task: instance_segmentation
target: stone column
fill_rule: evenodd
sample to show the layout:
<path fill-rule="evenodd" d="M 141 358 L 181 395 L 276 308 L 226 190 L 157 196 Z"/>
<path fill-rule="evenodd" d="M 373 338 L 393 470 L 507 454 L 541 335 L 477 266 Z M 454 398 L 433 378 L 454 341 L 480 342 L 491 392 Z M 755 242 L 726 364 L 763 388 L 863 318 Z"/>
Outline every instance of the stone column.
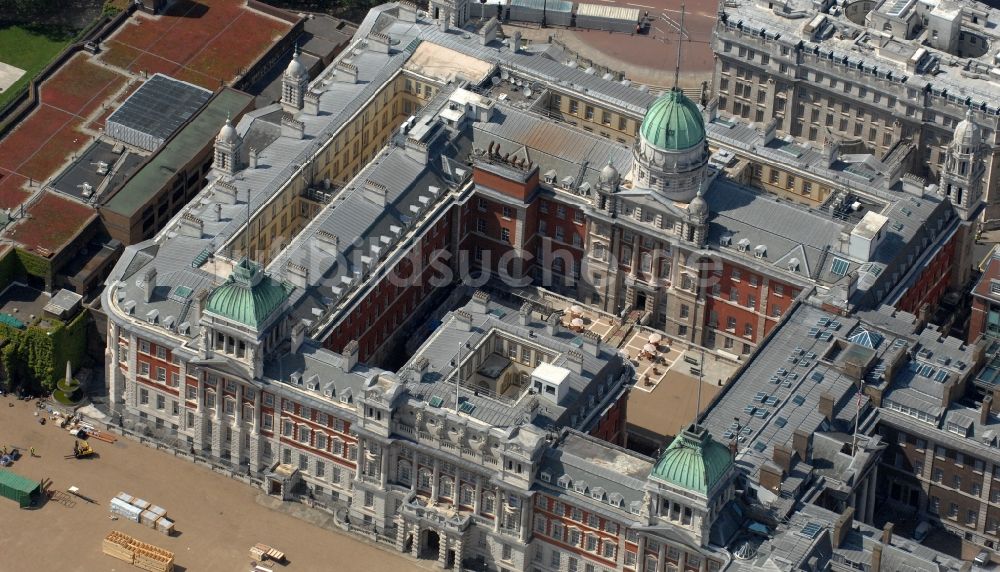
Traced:
<path fill-rule="evenodd" d="M 481 505 L 481 498 L 483 490 L 482 483 L 482 478 L 477 475 L 475 482 L 475 487 L 473 503 L 473 512 L 478 515 L 480 513 Z"/>
<path fill-rule="evenodd" d="M 419 525 L 414 525 L 412 529 L 413 539 L 411 546 L 411 555 L 415 558 L 419 558 L 420 556 L 421 533 Z"/>
<path fill-rule="evenodd" d="M 450 537 L 444 535 L 443 533 L 439 532 L 439 542 L 437 560 L 437 566 L 442 569 L 446 568 L 447 560 L 447 553 L 451 541 Z"/>
<path fill-rule="evenodd" d="M 205 389 L 204 376 L 202 372 L 197 372 L 197 390 L 195 410 L 194 414 L 195 418 L 194 433 L 194 446 L 197 452 L 201 452 L 205 444 L 205 425 L 206 421 L 205 400 Z"/>
<path fill-rule="evenodd" d="M 122 403 L 132 407 L 137 405 L 138 398 L 136 388 L 136 376 L 138 369 L 137 355 L 138 353 L 137 348 L 138 340 L 134 333 L 129 333 L 128 366 L 128 370 L 123 389 Z"/>
<path fill-rule="evenodd" d="M 438 498 L 439 492 L 440 464 L 438 459 L 434 459 L 432 476 L 431 487 L 431 502 L 436 503 Z"/>
<path fill-rule="evenodd" d="M 493 491 L 494 497 L 494 532 L 499 532 L 500 522 L 503 512 L 501 491 L 498 487 L 494 487 Z"/>
<path fill-rule="evenodd" d="M 871 525 L 874 521 L 874 515 L 876 504 L 876 496 L 878 469 L 877 464 L 872 470 L 869 479 L 868 501 L 866 522 Z"/>
<path fill-rule="evenodd" d="M 382 489 L 385 490 L 386 488 L 389 471 L 389 464 L 390 456 L 388 453 L 386 444 L 380 447 L 380 462 L 381 466 L 380 477 L 380 484 Z"/>
<path fill-rule="evenodd" d="M 121 402 L 122 397 L 124 376 L 123 376 L 119 362 L 121 359 L 121 349 L 119 344 L 120 330 L 120 326 L 109 317 L 108 324 L 108 359 L 107 370 L 109 377 L 109 394 L 112 406 Z"/>
<path fill-rule="evenodd" d="M 519 517 L 520 515 L 520 523 L 519 538 L 522 543 L 526 543 L 531 527 L 530 516 L 531 518 L 532 511 L 526 509 L 526 503 L 531 502 L 527 499 L 522 499 Z"/>
<path fill-rule="evenodd" d="M 230 448 L 230 459 L 237 467 L 241 462 L 243 457 L 242 453 L 244 448 L 243 437 L 244 432 L 243 421 L 243 385 L 238 383 L 236 389 L 234 418 L 231 447 Z"/>

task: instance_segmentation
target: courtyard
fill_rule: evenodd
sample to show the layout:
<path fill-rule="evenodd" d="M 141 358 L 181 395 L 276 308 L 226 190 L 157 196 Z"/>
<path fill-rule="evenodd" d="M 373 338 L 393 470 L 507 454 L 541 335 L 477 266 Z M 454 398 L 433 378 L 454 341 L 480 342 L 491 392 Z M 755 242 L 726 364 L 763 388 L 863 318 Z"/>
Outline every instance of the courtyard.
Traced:
<path fill-rule="evenodd" d="M 311 510 L 296 504 L 278 512 L 263 505 L 276 505 L 275 498 L 258 499 L 258 490 L 199 466 L 122 437 L 112 444 L 93 439 L 96 458 L 66 461 L 63 457 L 71 452 L 75 438 L 52 423 L 38 424 L 34 402 L 16 401 L 8 396 L 0 397 L 0 444 L 9 448 L 15 444 L 26 454 L 9 469 L 33 480 L 42 480 L 56 497 L 34 510 L 19 509 L 17 503 L 0 497 L 0 529 L 4 530 L 5 563 L 30 563 L 30 569 L 91 572 L 106 570 L 138 570 L 102 553 L 101 540 L 113 529 L 174 552 L 177 570 L 247 571 L 251 545 L 266 543 L 286 553 L 288 565 L 274 565 L 274 570 L 309 571 L 335 568 L 339 571 L 404 570 L 432 569 L 433 561 L 413 561 L 339 532 L 327 530 L 286 513 Z M 143 525 L 123 519 L 111 520 L 108 509 L 109 499 L 123 491 L 163 507 L 176 524 L 176 533 L 169 537 Z M 64 494 L 71 485 L 97 504 Z M 39 457 L 29 458 L 27 447 L 34 447 Z"/>

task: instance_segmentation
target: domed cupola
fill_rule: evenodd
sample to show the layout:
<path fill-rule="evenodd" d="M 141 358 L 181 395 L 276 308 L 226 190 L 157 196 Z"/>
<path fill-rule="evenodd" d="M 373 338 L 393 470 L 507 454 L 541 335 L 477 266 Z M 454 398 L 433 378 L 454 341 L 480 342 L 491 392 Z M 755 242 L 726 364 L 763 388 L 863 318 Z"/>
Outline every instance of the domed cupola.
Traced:
<path fill-rule="evenodd" d="M 242 141 L 238 134 L 229 117 L 227 119 L 217 135 L 214 145 L 213 170 L 222 175 L 233 175 L 240 168 L 239 159 L 239 153 Z"/>
<path fill-rule="evenodd" d="M 303 76 L 307 75 L 307 71 L 304 65 L 301 63 L 300 58 L 301 53 L 297 45 L 296 47 L 293 56 L 284 73 L 287 78 L 299 79 Z"/>
<path fill-rule="evenodd" d="M 282 77 L 282 90 L 281 103 L 283 108 L 290 113 L 294 113 L 298 110 L 302 109 L 305 94 L 308 89 L 309 77 L 308 71 L 300 60 L 300 52 L 298 46 L 296 46 L 293 56 Z"/>
<path fill-rule="evenodd" d="M 230 144 L 237 143 L 238 135 L 228 116 L 227 119 L 217 136 L 216 141 Z"/>
<path fill-rule="evenodd" d="M 688 205 L 688 213 L 697 223 L 702 224 L 707 221 L 709 214 L 709 206 L 703 195 L 702 191 L 700 187 L 695 197 Z"/>
<path fill-rule="evenodd" d="M 957 147 L 956 151 L 960 153 L 971 153 L 978 148 L 982 141 L 982 132 L 978 125 L 973 118 L 972 109 L 968 108 L 964 119 L 956 125 L 951 145 Z"/>
<path fill-rule="evenodd" d="M 293 288 L 266 275 L 260 266 L 244 258 L 233 269 L 232 273 L 224 283 L 212 290 L 207 299 L 204 310 L 211 315 L 252 328 L 259 332 L 286 300 Z"/>
<path fill-rule="evenodd" d="M 699 108 L 676 87 L 660 97 L 649 107 L 641 125 L 634 150 L 636 172 L 633 177 L 637 187 L 657 191 L 672 200 L 686 203 L 694 199 L 704 177 L 709 156 L 703 117 Z"/>
<path fill-rule="evenodd" d="M 660 457 L 651 471 L 651 477 L 658 480 L 691 492 L 708 495 L 725 476 L 733 464 L 733 457 L 728 447 L 713 440 L 707 429 L 697 425 L 690 425 L 676 438 Z"/>
<path fill-rule="evenodd" d="M 620 182 L 620 174 L 611 161 L 609 160 L 608 164 L 602 169 L 599 175 L 599 185 L 605 190 L 612 192 L 616 191 Z"/>

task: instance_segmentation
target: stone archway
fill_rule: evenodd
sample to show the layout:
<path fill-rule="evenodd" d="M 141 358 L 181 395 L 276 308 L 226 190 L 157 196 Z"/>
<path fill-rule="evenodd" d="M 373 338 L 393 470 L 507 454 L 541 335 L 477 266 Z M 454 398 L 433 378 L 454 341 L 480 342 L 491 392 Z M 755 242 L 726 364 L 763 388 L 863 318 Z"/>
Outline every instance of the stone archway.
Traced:
<path fill-rule="evenodd" d="M 441 541 L 441 537 L 437 531 L 427 529 L 421 532 L 420 539 L 420 543 L 419 558 L 426 559 L 437 560 L 439 556 Z"/>

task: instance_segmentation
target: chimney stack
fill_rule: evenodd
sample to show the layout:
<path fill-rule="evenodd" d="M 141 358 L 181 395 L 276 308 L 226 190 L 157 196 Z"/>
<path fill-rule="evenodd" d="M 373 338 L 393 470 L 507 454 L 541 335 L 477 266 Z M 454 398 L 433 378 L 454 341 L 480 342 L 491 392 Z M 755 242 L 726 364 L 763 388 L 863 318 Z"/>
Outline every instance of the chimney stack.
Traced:
<path fill-rule="evenodd" d="M 565 364 L 566 368 L 578 374 L 583 374 L 583 356 L 579 351 L 574 350 L 567 353 L 567 358 Z"/>
<path fill-rule="evenodd" d="M 793 450 L 786 445 L 774 444 L 773 449 L 772 460 L 782 471 L 785 476 L 789 473 L 792 461 Z"/>
<path fill-rule="evenodd" d="M 531 319 L 531 303 L 525 302 L 521 307 L 519 311 L 519 321 L 520 325 L 525 326 L 529 324 Z"/>
<path fill-rule="evenodd" d="M 807 461 L 808 457 L 809 445 L 811 434 L 803 429 L 796 429 L 793 434 L 792 445 L 793 450 L 798 456 L 801 461 Z"/>
<path fill-rule="evenodd" d="M 560 318 L 558 313 L 553 312 L 553 313 L 549 315 L 546 321 L 546 329 L 548 334 L 554 336 L 558 334 L 561 327 Z"/>
<path fill-rule="evenodd" d="M 298 321 L 292 328 L 291 333 L 291 353 L 297 353 L 299 350 L 304 340 L 305 336 L 306 326 L 302 321 Z"/>
<path fill-rule="evenodd" d="M 843 543 L 853 526 L 853 521 L 854 509 L 848 506 L 835 523 L 833 533 L 832 541 L 835 547 L 840 547 Z"/>
<path fill-rule="evenodd" d="M 783 477 L 782 469 L 773 462 L 767 461 L 760 466 L 758 480 L 760 486 L 774 493 L 778 494 Z"/>
<path fill-rule="evenodd" d="M 154 267 L 147 270 L 144 275 L 144 284 L 143 288 L 144 296 L 144 300 L 147 304 L 151 301 L 156 287 L 156 280 L 157 272 L 155 267 Z"/>
<path fill-rule="evenodd" d="M 458 310 L 454 312 L 456 323 L 456 329 L 459 331 L 469 332 L 472 328 L 472 316 L 470 313 L 463 310 Z"/>
<path fill-rule="evenodd" d="M 987 424 L 992 407 L 993 400 L 993 396 L 987 394 L 983 399 L 981 404 L 980 411 L 980 424 Z"/>
<path fill-rule="evenodd" d="M 834 419 L 834 407 L 835 401 L 833 395 L 828 392 L 824 392 L 820 396 L 818 407 L 819 414 L 820 412 L 828 422 L 832 422 Z"/>
<path fill-rule="evenodd" d="M 484 314 L 488 311 L 488 304 L 490 300 L 490 295 L 486 292 L 482 290 L 477 290 L 472 296 L 470 305 L 472 310 Z"/>
<path fill-rule="evenodd" d="M 884 526 L 883 530 L 882 539 L 882 543 L 886 545 L 891 545 L 892 541 L 894 526 L 893 522 L 887 522 Z"/>
<path fill-rule="evenodd" d="M 346 344 L 342 352 L 344 359 L 342 368 L 345 373 L 349 373 L 358 362 L 359 344 L 355 339 Z"/>
<path fill-rule="evenodd" d="M 872 572 L 880 572 L 881 568 L 881 564 L 883 549 L 883 544 L 875 544 L 872 548 L 872 553 L 870 569 L 868 569 Z"/>
<path fill-rule="evenodd" d="M 582 349 L 592 356 L 599 356 L 600 352 L 600 337 L 594 332 L 588 330 L 582 332 L 579 336 L 583 342 Z"/>

